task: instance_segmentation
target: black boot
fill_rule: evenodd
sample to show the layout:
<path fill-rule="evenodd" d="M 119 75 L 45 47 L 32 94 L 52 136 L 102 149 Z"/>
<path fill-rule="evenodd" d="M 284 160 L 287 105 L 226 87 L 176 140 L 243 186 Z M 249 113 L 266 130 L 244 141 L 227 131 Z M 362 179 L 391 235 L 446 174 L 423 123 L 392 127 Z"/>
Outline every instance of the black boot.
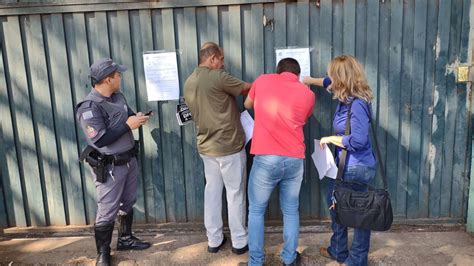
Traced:
<path fill-rule="evenodd" d="M 95 238 L 98 256 L 96 260 L 96 266 L 107 266 L 111 264 L 110 247 L 112 236 L 114 226 L 114 222 L 95 224 Z"/>
<path fill-rule="evenodd" d="M 151 246 L 149 242 L 144 242 L 132 235 L 133 210 L 126 215 L 118 215 L 120 225 L 119 226 L 117 246 L 117 250 L 141 250 L 149 248 Z"/>

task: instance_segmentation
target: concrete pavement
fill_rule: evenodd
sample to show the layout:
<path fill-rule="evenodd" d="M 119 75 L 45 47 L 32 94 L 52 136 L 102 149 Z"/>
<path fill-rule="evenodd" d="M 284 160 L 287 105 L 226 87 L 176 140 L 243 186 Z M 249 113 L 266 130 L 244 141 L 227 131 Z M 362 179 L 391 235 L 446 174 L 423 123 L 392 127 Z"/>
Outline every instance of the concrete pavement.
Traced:
<path fill-rule="evenodd" d="M 474 237 L 464 231 L 464 227 L 457 225 L 411 226 L 396 226 L 389 232 L 376 232 L 372 234 L 371 248 L 369 256 L 369 265 L 474 265 Z M 4 235 L 0 237 L 0 265 L 56 264 L 85 265 L 94 265 L 96 253 L 91 228 L 82 228 L 77 229 L 69 228 L 58 230 L 34 230 L 8 229 Z M 240 262 L 247 262 L 247 254 L 237 256 L 232 253 L 229 240 L 223 249 L 216 254 L 207 254 L 207 244 L 204 230 L 199 226 L 189 229 L 185 225 L 180 228 L 171 226 L 166 229 L 138 229 L 135 235 L 154 244 L 150 249 L 142 251 L 127 251 L 117 252 L 113 245 L 113 264 L 118 265 L 236 265 Z M 319 246 L 327 246 L 330 236 L 328 225 L 302 226 L 298 251 L 303 253 L 303 265 L 336 265 L 334 262 L 319 255 Z M 281 265 L 278 255 L 282 244 L 281 227 L 268 227 L 266 235 L 266 246 L 267 260 L 266 265 Z M 116 232 L 112 244 L 116 243 Z"/>

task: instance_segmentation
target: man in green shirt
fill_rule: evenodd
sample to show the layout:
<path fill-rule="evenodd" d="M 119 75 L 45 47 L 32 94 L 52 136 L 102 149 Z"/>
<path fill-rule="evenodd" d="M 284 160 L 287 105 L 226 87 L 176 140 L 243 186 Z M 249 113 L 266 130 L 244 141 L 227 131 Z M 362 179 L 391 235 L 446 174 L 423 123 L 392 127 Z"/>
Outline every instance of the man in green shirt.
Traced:
<path fill-rule="evenodd" d="M 236 103 L 236 96 L 249 92 L 251 85 L 232 76 L 224 70 L 224 52 L 216 43 L 208 42 L 203 45 L 199 52 L 199 65 L 185 82 L 184 91 L 185 100 L 192 114 L 196 129 L 197 139 L 197 147 L 204 164 L 206 183 L 204 199 L 205 210 L 204 217 L 208 240 L 208 252 L 215 253 L 222 247 L 226 240 L 223 234 L 222 209 L 222 192 L 225 185 L 228 205 L 228 218 L 232 242 L 232 252 L 239 255 L 245 253 L 248 249 L 247 231 L 245 226 L 246 214 L 246 170 L 245 135 L 240 120 L 240 115 Z"/>

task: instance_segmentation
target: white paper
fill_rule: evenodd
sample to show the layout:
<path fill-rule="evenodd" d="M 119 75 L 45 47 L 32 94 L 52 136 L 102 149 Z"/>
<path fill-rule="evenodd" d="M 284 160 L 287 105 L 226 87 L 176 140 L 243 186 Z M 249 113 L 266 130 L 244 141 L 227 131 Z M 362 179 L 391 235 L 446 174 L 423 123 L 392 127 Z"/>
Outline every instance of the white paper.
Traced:
<path fill-rule="evenodd" d="M 336 179 L 338 169 L 335 163 L 334 158 L 330 150 L 326 144 L 323 150 L 320 147 L 320 140 L 316 139 L 314 141 L 314 151 L 311 156 L 319 175 L 320 180 L 321 179 L 326 176 L 333 179 Z"/>
<path fill-rule="evenodd" d="M 144 69 L 147 89 L 148 101 L 154 101 L 175 100 L 179 99 L 179 80 L 177 64 L 176 52 L 159 52 L 155 53 L 147 53 L 143 54 Z"/>
<path fill-rule="evenodd" d="M 308 48 L 277 48 L 279 49 L 275 49 L 276 55 L 276 65 L 282 59 L 290 57 L 291 58 L 293 58 L 297 60 L 301 68 L 300 81 L 302 81 L 305 76 L 310 76 L 311 71 L 310 66 L 311 66 L 310 59 L 310 49 Z"/>
<path fill-rule="evenodd" d="M 245 134 L 245 139 L 246 137 L 245 144 L 245 145 L 249 142 L 252 137 L 253 133 L 254 124 L 254 120 L 253 119 L 247 110 L 246 110 L 242 112 L 240 117 L 241 123 L 243 127 Z"/>

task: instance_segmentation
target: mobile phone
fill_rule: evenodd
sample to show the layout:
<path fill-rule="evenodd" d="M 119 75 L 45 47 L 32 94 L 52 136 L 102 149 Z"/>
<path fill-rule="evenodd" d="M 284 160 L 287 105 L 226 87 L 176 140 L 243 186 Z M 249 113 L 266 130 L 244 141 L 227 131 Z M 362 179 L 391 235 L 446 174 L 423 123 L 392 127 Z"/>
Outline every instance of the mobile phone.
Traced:
<path fill-rule="evenodd" d="M 144 116 L 148 116 L 152 114 L 152 111 L 151 110 L 147 112 L 144 114 Z"/>

